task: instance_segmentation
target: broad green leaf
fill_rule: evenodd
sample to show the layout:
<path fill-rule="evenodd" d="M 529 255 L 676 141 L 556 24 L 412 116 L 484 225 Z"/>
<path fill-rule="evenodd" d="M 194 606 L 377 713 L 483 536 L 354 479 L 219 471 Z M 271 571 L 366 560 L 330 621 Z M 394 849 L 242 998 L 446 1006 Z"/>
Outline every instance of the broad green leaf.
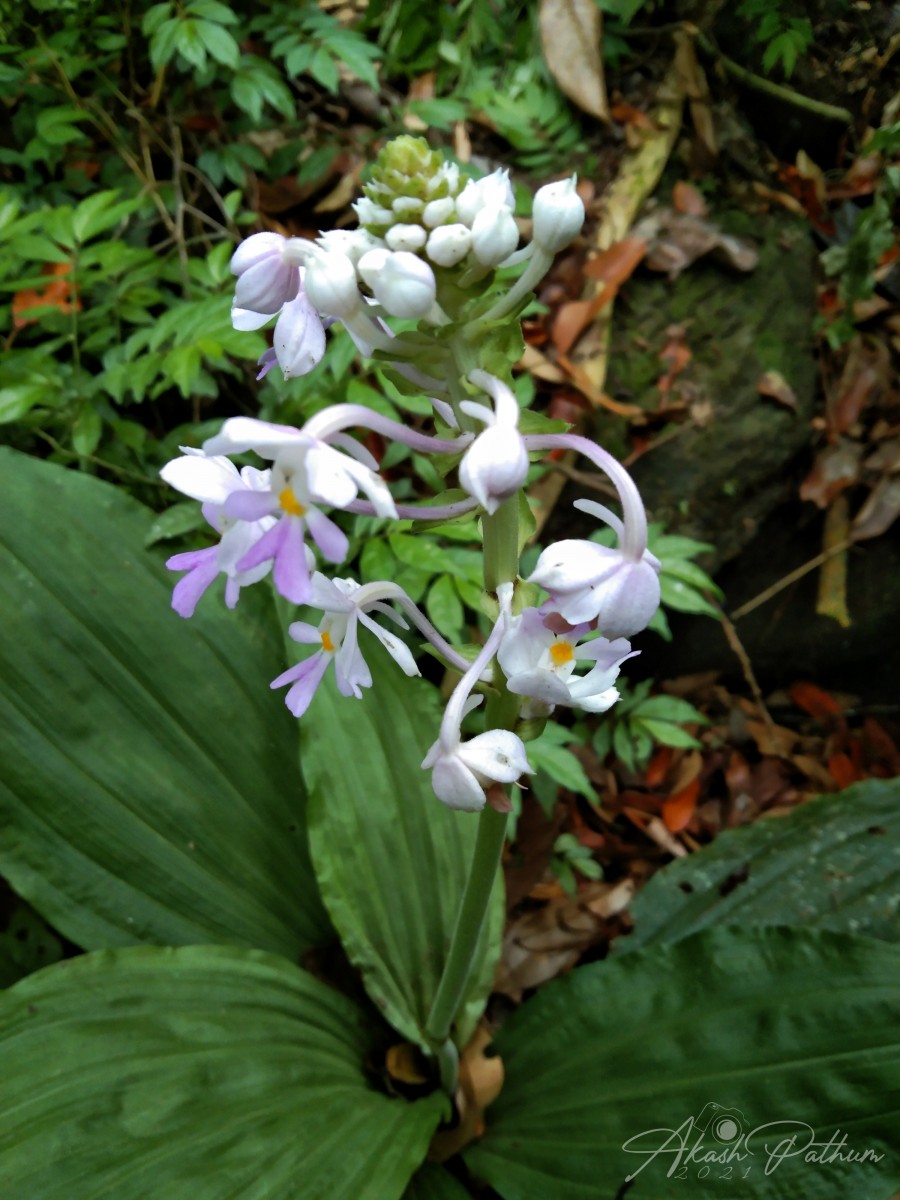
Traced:
<path fill-rule="evenodd" d="M 282 641 L 265 585 L 242 596 L 238 611 L 228 614 L 215 587 L 191 622 L 181 620 L 169 608 L 172 579 L 158 556 L 141 548 L 152 515 L 122 492 L 89 476 L 5 450 L 0 453 L 6 500 L 0 539 L 0 819 L 0 869 L 13 886 L 65 935 L 88 949 L 139 943 L 237 942 L 294 956 L 330 935 L 309 865 L 295 723 L 268 690 L 268 683 L 283 667 Z"/>
<path fill-rule="evenodd" d="M 440 713 L 437 690 L 422 680 L 407 678 L 368 632 L 361 631 L 360 644 L 375 681 L 359 701 L 341 696 L 327 677 L 301 722 L 304 774 L 309 792 L 309 825 L 312 856 L 323 899 L 352 962 L 361 971 L 367 991 L 387 1020 L 407 1039 L 424 1046 L 422 1033 L 449 945 L 476 836 L 478 815 L 451 811 L 436 800 L 421 762 L 439 733 Z M 502 886 L 498 878 L 487 926 L 476 953 L 468 996 L 456 1027 L 455 1040 L 465 1044 L 484 1007 L 499 949 L 502 920 Z"/>
<path fill-rule="evenodd" d="M 633 933 L 615 944 L 622 953 L 651 942 L 673 941 L 712 924 L 800 924 L 900 941 L 900 780 L 866 780 L 836 795 L 811 800 L 783 817 L 759 820 L 752 825 L 720 834 L 710 846 L 658 871 L 634 901 L 631 911 L 635 926 Z"/>
<path fill-rule="evenodd" d="M 441 1111 L 438 1095 L 412 1103 L 376 1091 L 364 1068 L 372 1043 L 372 1028 L 360 1006 L 278 956 L 228 947 L 140 948 L 95 953 L 49 968 L 19 983 L 0 1000 L 0 1040 L 4 1065 L 0 1118 L 3 1130 L 0 1169 L 5 1194 L 25 1200 L 94 1200 L 99 1197 L 270 1200 L 299 1196 L 329 1200 L 390 1200 L 399 1196 L 423 1157 Z"/>
<path fill-rule="evenodd" d="M 896 1147 L 897 1114 L 900 1109 L 900 1036 L 896 1017 L 900 996 L 900 948 L 871 939 L 780 928 L 744 930 L 711 929 L 671 946 L 654 947 L 618 960 L 589 964 L 542 989 L 503 1026 L 494 1044 L 505 1065 L 506 1085 L 486 1116 L 487 1135 L 464 1154 L 468 1166 L 510 1200 L 594 1200 L 627 1195 L 628 1200 L 723 1200 L 835 1200 L 839 1197 L 889 1197 L 900 1178 Z M 804 1161 L 804 1146 L 844 1137 L 846 1150 L 868 1155 L 865 1161 Z M 779 1144 L 785 1156 L 779 1161 L 770 1154 Z"/>

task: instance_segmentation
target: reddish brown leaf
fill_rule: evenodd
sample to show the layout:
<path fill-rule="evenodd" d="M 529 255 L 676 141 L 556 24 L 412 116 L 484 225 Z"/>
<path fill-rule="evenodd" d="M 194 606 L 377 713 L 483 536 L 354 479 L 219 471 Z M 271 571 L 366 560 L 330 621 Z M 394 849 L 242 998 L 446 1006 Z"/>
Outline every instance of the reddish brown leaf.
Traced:
<path fill-rule="evenodd" d="M 48 277 L 48 284 L 43 290 L 31 289 L 23 289 L 14 294 L 12 304 L 13 328 L 19 329 L 40 320 L 39 316 L 29 315 L 32 311 L 45 307 L 57 308 L 62 314 L 69 314 L 73 308 L 80 311 L 82 307 L 80 299 L 75 295 L 74 305 L 72 299 L 74 289 L 71 281 L 68 277 L 71 271 L 71 262 L 45 264 L 40 273 Z"/>
<path fill-rule="evenodd" d="M 654 788 L 660 787 L 669 772 L 673 756 L 672 747 L 660 746 L 652 756 L 645 771 L 645 778 L 649 787 Z"/>
<path fill-rule="evenodd" d="M 863 451 L 862 444 L 841 438 L 836 444 L 824 447 L 817 455 L 812 470 L 800 487 L 799 494 L 801 499 L 811 501 L 824 510 L 838 495 L 858 479 Z"/>
<path fill-rule="evenodd" d="M 655 129 L 653 119 L 646 113 L 620 100 L 610 110 L 610 116 L 617 122 L 624 125 L 646 131 Z"/>
<path fill-rule="evenodd" d="M 889 351 L 883 343 L 857 337 L 852 343 L 834 399 L 829 401 L 826 410 L 828 428 L 832 433 L 841 434 L 847 432 L 857 423 L 865 406 L 889 387 L 891 371 Z"/>
<path fill-rule="evenodd" d="M 861 774 L 857 772 L 852 761 L 849 756 L 843 753 L 838 753 L 829 757 L 827 766 L 829 774 L 839 789 L 843 789 L 862 778 Z"/>
<path fill-rule="evenodd" d="M 800 681 L 791 685 L 788 689 L 789 696 L 796 705 L 811 716 L 824 723 L 828 723 L 833 717 L 842 718 L 842 711 L 839 703 L 830 693 L 812 683 Z"/>
<path fill-rule="evenodd" d="M 583 267 L 584 275 L 604 283 L 604 293 L 611 292 L 607 299 L 612 299 L 618 289 L 631 275 L 642 259 L 648 243 L 642 238 L 629 236 L 622 239 L 587 262 Z"/>
<path fill-rule="evenodd" d="M 674 186 L 672 196 L 672 203 L 675 210 L 681 213 L 702 217 L 707 216 L 708 210 L 706 202 L 701 192 L 693 185 L 685 181 L 677 181 Z"/>
<path fill-rule="evenodd" d="M 666 828 L 672 833 L 678 833 L 688 825 L 694 813 L 700 790 L 700 780 L 699 776 L 685 787 L 669 796 L 663 803 L 662 815 Z"/>

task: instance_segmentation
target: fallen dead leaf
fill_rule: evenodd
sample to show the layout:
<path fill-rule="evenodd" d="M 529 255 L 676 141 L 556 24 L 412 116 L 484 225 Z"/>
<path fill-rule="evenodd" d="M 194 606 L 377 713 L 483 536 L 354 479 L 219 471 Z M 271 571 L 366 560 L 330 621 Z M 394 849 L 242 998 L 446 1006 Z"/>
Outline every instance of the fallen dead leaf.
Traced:
<path fill-rule="evenodd" d="M 817 455 L 812 470 L 800 486 L 799 493 L 801 499 L 813 502 L 822 509 L 826 509 L 834 498 L 856 481 L 859 477 L 863 448 L 859 443 L 842 438 L 835 444 L 824 447 Z"/>
<path fill-rule="evenodd" d="M 635 226 L 634 235 L 647 239 L 648 245 L 644 261 L 648 268 L 668 274 L 669 279 L 673 281 L 686 269 L 703 256 L 712 253 L 732 267 L 743 272 L 753 270 L 758 262 L 758 253 L 749 241 L 723 233 L 715 224 L 700 216 L 678 212 L 671 208 L 660 208 Z"/>
<path fill-rule="evenodd" d="M 459 1085 L 454 1098 L 459 1120 L 455 1128 L 438 1132 L 433 1136 L 427 1156 L 431 1162 L 444 1162 L 462 1149 L 467 1144 L 484 1133 L 484 1111 L 496 1100 L 502 1089 L 505 1074 L 502 1059 L 497 1055 L 489 1055 L 485 1053 L 493 1038 L 491 1031 L 482 1023 L 460 1057 L 459 1070 Z"/>
<path fill-rule="evenodd" d="M 708 208 L 702 193 L 693 185 L 685 181 L 677 181 L 673 188 L 672 199 L 672 205 L 676 212 L 701 217 L 707 216 Z"/>
<path fill-rule="evenodd" d="M 583 110 L 605 122 L 610 120 L 601 50 L 602 34 L 602 12 L 592 0 L 541 0 L 539 7 L 539 25 L 542 48 L 548 69 L 562 92 Z"/>
<path fill-rule="evenodd" d="M 900 479 L 896 476 L 888 476 L 881 479 L 873 489 L 853 521 L 852 536 L 855 541 L 863 540 L 878 536 L 887 531 L 900 514 Z"/>
<path fill-rule="evenodd" d="M 779 403 L 795 412 L 797 411 L 797 398 L 793 390 L 782 374 L 776 371 L 765 371 L 756 382 L 756 389 L 759 394 L 774 399 Z"/>
<path fill-rule="evenodd" d="M 64 314 L 72 312 L 73 308 L 80 312 L 82 305 L 69 277 L 73 265 L 69 262 L 45 264 L 40 273 L 48 278 L 47 286 L 42 290 L 28 288 L 18 291 L 13 295 L 12 306 L 13 328 L 19 329 L 39 321 L 41 316 L 33 315 L 35 311 L 46 307 L 53 308 Z"/>
<path fill-rule="evenodd" d="M 613 885 L 603 882 L 588 884 L 574 898 L 560 893 L 543 906 L 514 920 L 506 934 L 493 990 L 517 998 L 524 989 L 538 986 L 573 966 L 585 950 L 602 935 L 604 921 L 624 910 L 631 901 L 635 889 L 632 881 L 627 879 Z"/>
<path fill-rule="evenodd" d="M 662 811 L 663 822 L 670 833 L 677 833 L 685 829 L 693 817 L 700 791 L 701 782 L 699 775 L 684 787 L 674 792 L 663 802 Z"/>

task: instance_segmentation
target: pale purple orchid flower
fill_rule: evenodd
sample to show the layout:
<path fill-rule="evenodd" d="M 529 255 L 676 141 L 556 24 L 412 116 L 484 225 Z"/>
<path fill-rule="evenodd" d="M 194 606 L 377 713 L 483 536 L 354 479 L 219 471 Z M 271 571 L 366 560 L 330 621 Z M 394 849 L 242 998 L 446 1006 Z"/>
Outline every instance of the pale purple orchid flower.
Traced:
<path fill-rule="evenodd" d="M 256 233 L 243 241 L 232 256 L 230 265 L 232 273 L 237 276 L 234 301 L 234 309 L 271 317 L 297 296 L 300 286 L 300 267 L 303 261 L 302 244 L 298 239 L 288 239 L 274 232 Z"/>
<path fill-rule="evenodd" d="M 588 500 L 576 501 L 575 507 L 600 519 L 613 529 L 618 539 L 615 549 L 584 540 L 570 539 L 557 542 L 543 551 L 529 580 L 548 591 L 554 607 L 570 625 L 593 622 L 605 638 L 630 637 L 646 627 L 660 603 L 659 560 L 648 550 L 646 514 L 637 488 L 626 469 L 604 449 L 588 439 L 575 434 L 525 435 L 524 442 L 529 450 L 572 449 L 588 458 L 607 474 L 617 489 L 622 506 L 622 520 L 604 506 Z"/>
<path fill-rule="evenodd" d="M 202 503 L 202 512 L 208 523 L 221 534 L 221 541 L 215 546 L 174 555 L 167 560 L 166 566 L 171 570 L 188 572 L 173 588 L 172 607 L 184 619 L 192 616 L 200 599 L 220 573 L 226 576 L 225 602 L 229 608 L 235 608 L 241 587 L 257 582 L 269 572 L 271 564 L 267 562 L 247 569 L 238 565 L 250 549 L 276 522 L 269 516 L 252 522 L 236 521 L 226 516 L 224 508 L 229 497 L 236 494 L 258 495 L 267 492 L 270 472 L 245 466 L 240 472 L 226 457 L 206 457 L 202 452 L 185 448 L 184 456 L 171 461 L 161 471 L 162 478 L 178 490 Z"/>
<path fill-rule="evenodd" d="M 486 789 L 495 783 L 514 783 L 524 772 L 531 772 L 523 743 L 515 733 L 507 730 L 490 730 L 462 742 L 461 720 L 481 702 L 482 697 L 470 694 L 496 652 L 509 616 L 513 585 L 505 582 L 498 589 L 501 614 L 486 642 L 455 688 L 445 708 L 438 740 L 431 746 L 421 766 L 432 771 L 432 787 L 437 797 L 449 807 L 465 811 L 481 811 L 486 803 Z"/>
<path fill-rule="evenodd" d="M 636 561 L 623 549 L 624 531 L 622 522 L 602 505 L 583 500 L 575 503 L 575 507 L 601 518 L 619 534 L 619 544 L 616 548 L 606 547 L 586 540 L 568 539 L 553 544 L 543 551 L 528 581 L 537 584 L 550 594 L 553 608 L 571 625 L 593 623 L 605 638 L 614 639 L 632 636 L 648 625 L 660 603 L 659 561 L 646 547 Z"/>
<path fill-rule="evenodd" d="M 268 518 L 270 525 L 248 549 L 236 566 L 244 572 L 272 561 L 276 588 L 289 601 L 299 604 L 308 602 L 311 588 L 305 541 L 306 530 L 326 560 L 337 564 L 345 559 L 349 541 L 341 529 L 317 507 L 321 504 L 343 509 L 363 491 L 371 500 L 379 516 L 397 516 L 388 487 L 378 476 L 375 461 L 361 445 L 340 432 L 332 435 L 348 453 L 300 430 L 240 416 L 226 421 L 220 433 L 203 444 L 206 455 L 237 454 L 251 450 L 273 462 L 266 489 L 230 494 L 222 508 L 228 519 L 253 523 Z"/>
<path fill-rule="evenodd" d="M 589 712 L 606 712 L 620 697 L 614 684 L 623 662 L 636 654 L 625 639 L 610 640 L 598 636 L 580 646 L 583 638 L 591 632 L 587 624 L 571 627 L 548 608 L 528 608 L 518 615 L 510 618 L 498 650 L 498 660 L 506 677 L 509 692 L 529 698 L 522 712 L 523 717 L 547 716 L 556 705 L 578 707 Z M 593 666 L 583 675 L 576 674 L 576 664 L 583 661 L 593 662 Z"/>
<path fill-rule="evenodd" d="M 403 618 L 383 602 L 382 595 L 389 595 L 396 585 L 373 583 L 362 586 L 351 579 L 329 579 L 317 571 L 311 579 L 310 603 L 326 614 L 317 627 L 301 621 L 292 623 L 287 631 L 295 642 L 320 646 L 314 654 L 278 676 L 269 686 L 276 688 L 292 684 L 284 700 L 292 714 L 299 718 L 306 712 L 318 687 L 330 665 L 334 665 L 335 681 L 341 695 L 361 698 L 362 689 L 372 686 L 372 677 L 358 644 L 358 625 L 363 625 L 378 638 L 408 677 L 420 674 L 411 652 L 402 640 L 380 627 L 368 614 L 374 610 L 383 613 L 403 628 L 409 628 Z"/>
<path fill-rule="evenodd" d="M 527 450 L 518 429 L 519 406 L 511 390 L 497 378 L 480 369 L 469 374 L 470 381 L 490 394 L 494 400 L 494 410 L 474 401 L 462 401 L 459 406 L 465 413 L 486 424 L 486 429 L 476 437 L 466 452 L 459 466 L 459 482 L 469 494 L 477 499 L 489 514 L 493 514 L 503 500 L 515 494 L 525 482 L 529 464 Z"/>

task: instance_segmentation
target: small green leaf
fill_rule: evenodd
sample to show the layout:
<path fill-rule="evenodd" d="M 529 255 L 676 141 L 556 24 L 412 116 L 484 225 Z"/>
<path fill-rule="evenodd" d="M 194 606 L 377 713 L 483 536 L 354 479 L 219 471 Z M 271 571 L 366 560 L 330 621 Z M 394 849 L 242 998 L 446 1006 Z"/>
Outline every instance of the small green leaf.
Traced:
<path fill-rule="evenodd" d="M 464 619 L 463 608 L 451 576 L 445 574 L 438 577 L 431 586 L 426 597 L 426 610 L 429 618 L 439 631 L 452 642 L 462 640 Z"/>
<path fill-rule="evenodd" d="M 200 19 L 195 22 L 197 34 L 212 57 L 218 62 L 230 68 L 237 68 L 240 56 L 240 50 L 237 42 L 231 33 L 224 29 L 221 24 L 208 20 Z"/>
<path fill-rule="evenodd" d="M 640 728 L 658 743 L 671 747 L 694 748 L 702 745 L 697 739 L 679 726 L 666 720 L 645 719 L 640 710 L 628 719 L 635 736 Z"/>
<path fill-rule="evenodd" d="M 89 456 L 93 454 L 99 443 L 102 433 L 103 422 L 99 412 L 93 407 L 86 405 L 75 420 L 72 429 L 72 444 L 77 454 L 84 456 Z"/>
<path fill-rule="evenodd" d="M 187 533 L 206 527 L 206 523 L 199 505 L 192 500 L 177 503 L 158 515 L 150 527 L 144 539 L 144 546 L 147 548 L 159 542 L 180 537 Z"/>
<path fill-rule="evenodd" d="M 648 718 L 677 723 L 693 723 L 708 724 L 707 719 L 690 703 L 682 699 L 667 695 L 655 695 L 643 701 L 635 711 L 643 721 Z"/>

